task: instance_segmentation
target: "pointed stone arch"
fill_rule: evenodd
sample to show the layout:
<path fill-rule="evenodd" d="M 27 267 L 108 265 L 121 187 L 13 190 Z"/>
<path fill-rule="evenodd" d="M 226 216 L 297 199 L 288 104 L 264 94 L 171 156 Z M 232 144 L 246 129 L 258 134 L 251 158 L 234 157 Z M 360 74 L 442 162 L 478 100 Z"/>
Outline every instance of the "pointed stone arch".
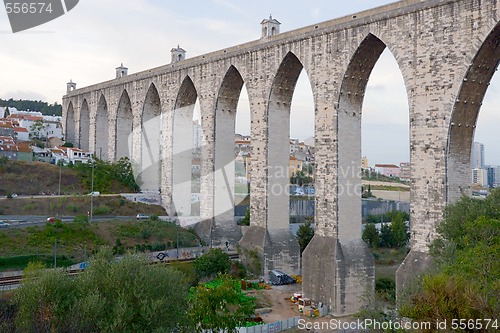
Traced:
<path fill-rule="evenodd" d="M 361 177 L 360 173 L 361 167 L 361 122 L 363 101 L 369 77 L 375 65 L 386 46 L 379 38 L 372 34 L 368 34 L 360 44 L 350 60 L 341 84 L 338 106 L 338 137 L 343 139 L 338 142 L 338 199 L 337 205 L 338 219 L 338 238 L 344 240 L 361 240 Z"/>
<path fill-rule="evenodd" d="M 267 114 L 267 145 L 266 158 L 267 162 L 266 175 L 266 185 L 267 193 L 266 200 L 267 214 L 263 253 L 264 261 L 263 269 L 265 277 L 271 269 L 279 269 L 292 274 L 300 271 L 300 248 L 295 238 L 291 233 L 289 227 L 289 186 L 290 180 L 289 175 L 290 153 L 290 122 L 291 104 L 296 84 L 304 66 L 294 53 L 288 52 L 284 57 L 273 80 L 269 96 Z"/>
<path fill-rule="evenodd" d="M 86 150 L 90 150 L 90 142 L 89 144 L 90 136 L 90 110 L 88 104 L 87 99 L 83 99 L 82 105 L 80 109 L 79 130 L 79 137 L 78 144 L 80 149 Z"/>
<path fill-rule="evenodd" d="M 225 74 L 218 92 L 215 110 L 215 123 L 213 136 L 215 140 L 214 177 L 213 195 L 214 201 L 214 220 L 216 229 L 221 228 L 225 230 L 218 239 L 228 240 L 231 244 L 235 244 L 242 235 L 237 232 L 233 232 L 235 228 L 234 216 L 235 196 L 235 137 L 236 115 L 239 100 L 244 83 L 242 76 L 232 64 Z"/>
<path fill-rule="evenodd" d="M 173 185 L 172 192 L 172 199 L 175 212 L 180 215 L 187 216 L 191 215 L 191 189 L 193 134 L 193 114 L 196 101 L 198 97 L 197 91 L 190 77 L 186 76 L 182 82 L 176 98 L 173 116 L 173 138 L 172 161 L 172 181 Z"/>
<path fill-rule="evenodd" d="M 104 161 L 108 161 L 109 137 L 109 121 L 108 104 L 104 95 L 105 94 L 101 94 L 97 106 L 95 121 L 95 147 L 94 152 L 97 158 Z"/>
<path fill-rule="evenodd" d="M 267 187 L 268 194 L 267 199 L 268 212 L 267 213 L 268 229 L 284 229 L 288 228 L 289 222 L 289 187 L 290 177 L 289 172 L 290 148 L 290 121 L 291 103 L 295 87 L 299 77 L 304 67 L 298 58 L 292 52 L 288 52 L 279 67 L 271 88 L 268 107 L 268 119 L 267 156 L 268 164 Z"/>
<path fill-rule="evenodd" d="M 463 195 L 471 195 L 470 159 L 473 140 L 477 121 L 482 103 L 490 82 L 499 65 L 500 59 L 500 22 L 492 30 L 483 42 L 471 63 L 464 78 L 452 110 L 449 129 L 448 130 L 446 160 L 446 177 L 447 181 L 446 196 L 447 203 L 452 203 L 458 200 Z"/>
<path fill-rule="evenodd" d="M 154 83 L 151 83 L 145 98 L 141 118 L 141 126 L 142 130 L 141 135 L 141 190 L 146 191 L 159 192 L 161 175 L 161 102 L 159 93 Z"/>
<path fill-rule="evenodd" d="M 131 159 L 132 153 L 129 148 L 129 143 L 130 137 L 133 132 L 133 117 L 132 106 L 129 95 L 127 90 L 123 90 L 118 105 L 116 119 L 116 134 L 115 138 L 116 150 L 116 154 L 115 159 L 118 160 L 123 157 L 127 157 Z"/>
<path fill-rule="evenodd" d="M 73 105 L 73 104 L 70 100 L 67 110 L 66 114 L 65 135 L 65 141 L 76 145 L 75 138 L 75 113 Z"/>

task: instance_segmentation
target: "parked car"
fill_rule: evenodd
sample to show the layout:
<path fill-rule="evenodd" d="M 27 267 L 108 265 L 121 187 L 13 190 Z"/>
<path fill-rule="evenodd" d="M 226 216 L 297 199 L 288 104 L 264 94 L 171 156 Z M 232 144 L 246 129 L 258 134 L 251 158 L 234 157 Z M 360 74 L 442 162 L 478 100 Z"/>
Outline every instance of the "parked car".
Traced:
<path fill-rule="evenodd" d="M 149 216 L 145 214 L 137 214 L 136 217 L 136 219 L 140 220 L 141 219 L 149 219 Z"/>
<path fill-rule="evenodd" d="M 93 191 L 95 192 L 90 192 L 89 195 L 92 196 L 99 196 L 100 194 L 100 192 L 98 191 Z"/>
<path fill-rule="evenodd" d="M 8 228 L 9 226 L 9 224 L 3 221 L 0 221 L 0 228 Z"/>

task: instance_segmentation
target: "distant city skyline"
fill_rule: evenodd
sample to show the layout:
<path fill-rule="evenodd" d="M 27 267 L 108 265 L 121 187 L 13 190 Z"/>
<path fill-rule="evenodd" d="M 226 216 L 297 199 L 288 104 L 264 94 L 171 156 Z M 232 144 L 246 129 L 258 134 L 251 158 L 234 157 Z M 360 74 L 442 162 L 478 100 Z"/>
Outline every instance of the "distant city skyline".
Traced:
<path fill-rule="evenodd" d="M 169 2 L 154 0 L 109 0 L 105 1 L 85 0 L 69 13 L 55 20 L 26 32 L 12 34 L 6 12 L 0 9 L 0 31 L 2 35 L 0 90 L 0 98 L 19 98 L 61 103 L 67 82 L 71 79 L 78 84 L 78 88 L 113 79 L 116 67 L 123 63 L 131 74 L 170 63 L 170 49 L 178 45 L 187 51 L 188 58 L 258 39 L 260 35 L 260 21 L 271 14 L 282 23 L 281 33 L 395 2 L 386 0 L 370 0 L 354 2 L 337 2 L 324 0 L 295 2 L 291 6 L 289 1 L 281 0 L 270 1 L 258 0 L 251 1 L 220 0 Z M 375 163 L 398 163 L 409 160 L 409 121 L 407 95 L 401 73 L 392 53 L 387 49 L 376 64 L 369 79 L 363 106 L 362 133 L 362 154 Z M 500 132 L 497 128 L 500 124 L 500 75 L 496 74 L 488 88 L 479 117 L 474 141 L 484 142 L 486 151 L 486 164 L 500 165 Z M 304 70 L 297 85 L 292 104 L 291 119 L 291 137 L 302 139 L 313 136 L 314 118 L 312 93 Z M 237 130 L 243 133 L 249 124 L 248 96 L 245 91 L 241 94 Z"/>

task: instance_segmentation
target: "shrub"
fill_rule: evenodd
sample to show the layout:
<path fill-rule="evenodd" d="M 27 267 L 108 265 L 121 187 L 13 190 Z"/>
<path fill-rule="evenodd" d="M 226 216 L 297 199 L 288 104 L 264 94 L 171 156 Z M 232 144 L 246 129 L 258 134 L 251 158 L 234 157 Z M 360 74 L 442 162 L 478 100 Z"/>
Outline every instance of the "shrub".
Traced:
<path fill-rule="evenodd" d="M 193 264 L 197 275 L 202 278 L 208 277 L 212 277 L 220 273 L 224 274 L 228 273 L 231 266 L 231 261 L 229 256 L 226 252 L 225 254 L 221 249 L 215 248 L 211 249 L 205 254 L 196 259 Z"/>
<path fill-rule="evenodd" d="M 383 299 L 387 301 L 395 301 L 396 297 L 396 287 L 395 282 L 393 279 L 387 278 L 377 278 L 376 281 L 375 286 L 375 290 L 382 298 Z"/>
<path fill-rule="evenodd" d="M 110 210 L 110 208 L 106 206 L 99 206 L 94 208 L 93 213 L 95 215 L 104 215 L 109 214 Z"/>
<path fill-rule="evenodd" d="M 365 227 L 362 234 L 362 239 L 367 243 L 369 247 L 373 248 L 377 248 L 380 244 L 380 239 L 378 231 L 373 223 L 369 223 L 364 225 L 366 226 Z"/>

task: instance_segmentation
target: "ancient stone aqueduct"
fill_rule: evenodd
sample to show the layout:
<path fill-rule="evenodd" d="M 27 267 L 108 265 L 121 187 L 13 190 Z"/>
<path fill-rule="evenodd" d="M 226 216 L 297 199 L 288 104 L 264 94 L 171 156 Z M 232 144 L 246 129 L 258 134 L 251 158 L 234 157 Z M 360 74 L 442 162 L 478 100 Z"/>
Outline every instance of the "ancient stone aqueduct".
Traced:
<path fill-rule="evenodd" d="M 201 111 L 204 144 L 202 149 L 201 216 L 210 221 L 209 232 L 221 234 L 234 232 L 231 194 L 235 168 L 225 168 L 233 158 L 236 109 L 243 83 L 248 91 L 251 115 L 251 225 L 239 242 L 244 256 L 251 252 L 259 254 L 262 264 L 262 274 L 277 268 L 289 273 L 303 272 L 303 294 L 328 306 L 330 312 L 339 315 L 353 313 L 360 308 L 365 290 L 373 290 L 374 278 L 373 258 L 361 239 L 361 199 L 357 196 L 340 194 L 345 187 L 360 184 L 359 172 L 345 172 L 360 169 L 362 104 L 368 78 L 382 51 L 387 47 L 395 58 L 404 79 L 409 105 L 411 165 L 411 251 L 397 272 L 397 286 L 402 289 L 415 274 L 429 267 L 428 245 L 435 237 L 435 226 L 442 219 L 444 206 L 470 191 L 469 158 L 477 116 L 487 88 L 500 60 L 500 2 L 496 0 L 406 0 L 281 34 L 273 20 L 263 20 L 263 37 L 257 40 L 189 59 L 184 59 L 184 50 L 172 49 L 172 63 L 128 76 L 124 67 L 118 67 L 116 79 L 79 89 L 71 81 L 63 101 L 63 115 L 67 140 L 83 148 L 93 150 L 103 159 L 115 160 L 127 155 L 142 172 L 142 189 L 161 191 L 162 204 L 169 213 L 189 213 L 191 159 L 185 152 L 191 148 L 193 106 L 198 99 Z M 288 186 L 288 177 L 271 174 L 273 169 L 288 165 L 290 106 L 296 82 L 303 69 L 307 74 L 314 96 L 316 164 L 315 236 L 300 259 L 298 246 L 289 229 L 288 196 L 274 193 L 272 188 Z"/>

